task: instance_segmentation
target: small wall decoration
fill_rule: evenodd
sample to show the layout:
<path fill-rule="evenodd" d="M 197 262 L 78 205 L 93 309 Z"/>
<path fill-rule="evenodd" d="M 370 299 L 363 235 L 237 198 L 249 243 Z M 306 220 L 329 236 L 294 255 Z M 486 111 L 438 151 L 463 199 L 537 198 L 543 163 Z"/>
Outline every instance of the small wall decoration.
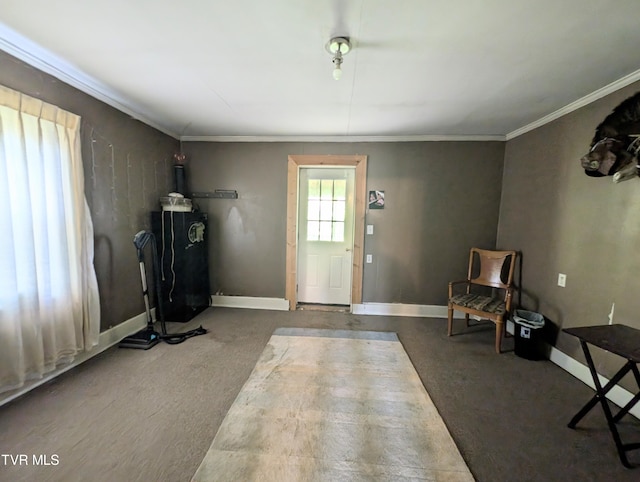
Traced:
<path fill-rule="evenodd" d="M 384 191 L 376 190 L 370 190 L 369 193 L 369 204 L 368 202 L 369 209 L 384 209 L 385 202 L 384 197 Z"/>
<path fill-rule="evenodd" d="M 617 183 L 640 176 L 640 169 L 638 155 L 640 151 L 640 91 L 618 105 L 597 127 L 588 153 L 581 158 L 581 163 L 586 175 L 593 177 L 613 176 L 613 181 Z"/>

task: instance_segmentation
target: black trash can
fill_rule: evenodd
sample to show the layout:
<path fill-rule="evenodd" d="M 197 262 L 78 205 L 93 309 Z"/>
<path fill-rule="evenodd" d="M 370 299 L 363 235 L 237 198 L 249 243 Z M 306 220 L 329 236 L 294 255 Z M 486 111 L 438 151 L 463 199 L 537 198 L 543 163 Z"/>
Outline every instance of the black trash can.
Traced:
<path fill-rule="evenodd" d="M 530 360 L 539 360 L 543 358 L 543 341 L 542 334 L 545 321 L 543 315 L 538 313 L 524 310 L 515 310 L 513 317 L 514 327 L 515 347 L 514 351 L 517 356 Z"/>

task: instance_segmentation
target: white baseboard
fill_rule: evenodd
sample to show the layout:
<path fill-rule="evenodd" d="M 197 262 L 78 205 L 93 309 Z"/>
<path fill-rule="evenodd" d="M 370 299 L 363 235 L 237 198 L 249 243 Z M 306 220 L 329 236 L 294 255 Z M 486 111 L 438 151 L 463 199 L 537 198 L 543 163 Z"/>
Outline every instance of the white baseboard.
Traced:
<path fill-rule="evenodd" d="M 367 302 L 369 303 L 351 304 L 351 310 L 352 314 L 372 315 L 418 317 L 447 318 L 447 306 L 392 303 L 379 303 Z M 241 296 L 211 295 L 211 302 L 213 307 L 224 307 L 289 311 L 289 303 L 287 299 L 274 298 Z M 463 314 L 459 312 L 454 312 L 454 318 L 459 319 L 464 318 Z"/>
<path fill-rule="evenodd" d="M 368 302 L 364 303 L 351 305 L 351 312 L 354 314 L 369 315 L 392 316 L 419 317 L 438 318 L 448 318 L 447 306 L 392 303 L 383 303 Z M 289 303 L 287 299 L 274 298 L 239 296 L 215 295 L 211 295 L 212 306 L 217 307 L 224 307 L 289 311 Z M 454 318 L 459 319 L 465 318 L 463 313 L 455 311 Z"/>
<path fill-rule="evenodd" d="M 554 347 L 551 347 L 550 360 L 551 361 L 590 387 L 595 390 L 595 386 L 589 368 L 585 365 L 576 360 Z M 617 385 L 608 392 L 607 397 L 610 401 L 620 407 L 624 406 L 633 398 L 634 394 Z M 636 405 L 629 413 L 640 420 L 640 406 Z M 609 380 L 599 374 L 599 380 L 603 387 Z M 585 399 L 584 403 L 588 402 Z"/>
<path fill-rule="evenodd" d="M 219 307 L 245 308 L 252 309 L 261 309 L 283 311 L 289 311 L 289 302 L 285 299 L 276 298 L 256 297 L 237 296 L 215 295 L 211 295 L 212 306 Z"/>
<path fill-rule="evenodd" d="M 370 315 L 393 316 L 419 317 L 440 318 L 447 318 L 448 314 L 448 306 L 434 305 L 403 304 L 401 303 L 384 303 L 366 302 L 359 304 L 353 304 L 351 310 L 353 314 Z M 459 319 L 465 318 L 463 313 L 455 311 L 454 318 Z"/>
<path fill-rule="evenodd" d="M 89 351 L 83 352 L 77 355 L 71 363 L 61 366 L 55 370 L 48 373 L 40 379 L 27 381 L 23 386 L 15 390 L 0 394 L 0 406 L 1 406 L 23 395 L 33 389 L 53 379 L 59 375 L 77 366 L 114 345 L 118 343 L 124 338 L 140 330 L 146 326 L 147 320 L 147 316 L 145 312 L 99 334 L 99 343 Z M 152 311 L 152 317 L 155 311 L 155 307 Z"/>
<path fill-rule="evenodd" d="M 508 319 L 506 323 L 506 327 L 505 328 L 508 334 L 513 335 L 515 334 L 515 325 L 513 321 L 509 319 Z"/>

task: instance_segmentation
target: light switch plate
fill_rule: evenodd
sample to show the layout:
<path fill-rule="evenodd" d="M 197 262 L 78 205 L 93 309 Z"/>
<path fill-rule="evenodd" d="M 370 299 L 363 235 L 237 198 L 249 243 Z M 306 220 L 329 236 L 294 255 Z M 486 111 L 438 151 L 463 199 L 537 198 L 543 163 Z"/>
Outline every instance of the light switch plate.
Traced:
<path fill-rule="evenodd" d="M 373 235 L 373 231 L 374 227 L 373 225 L 367 225 L 366 234 L 369 235 Z"/>
<path fill-rule="evenodd" d="M 560 273 L 558 275 L 558 286 L 562 287 L 566 287 L 566 274 Z"/>
<path fill-rule="evenodd" d="M 366 257 L 366 263 L 372 263 L 372 256 L 371 254 L 367 254 Z"/>

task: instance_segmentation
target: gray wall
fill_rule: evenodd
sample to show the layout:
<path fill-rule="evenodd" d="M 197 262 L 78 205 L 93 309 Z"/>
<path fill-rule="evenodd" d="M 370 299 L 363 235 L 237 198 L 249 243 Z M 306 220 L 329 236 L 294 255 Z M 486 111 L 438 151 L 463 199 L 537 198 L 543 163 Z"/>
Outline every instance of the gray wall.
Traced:
<path fill-rule="evenodd" d="M 132 240 L 135 233 L 150 226 L 149 211 L 159 208 L 158 198 L 168 192 L 173 184 L 172 173 L 173 154 L 179 149 L 178 141 L 156 130 L 5 53 L 0 50 L 0 83 L 6 86 L 53 104 L 81 116 L 82 150 L 85 174 L 85 191 L 92 215 L 95 237 L 95 262 L 100 294 L 102 319 L 101 326 L 102 330 L 120 323 L 144 311 L 140 277 L 136 255 Z"/>
<path fill-rule="evenodd" d="M 640 90 L 640 83 L 636 83 L 544 126 L 507 142 L 498 241 L 499 246 L 523 251 L 522 280 L 526 307 L 539 311 L 551 320 L 557 329 L 577 326 L 606 324 L 611 307 L 615 301 L 614 321 L 640 328 L 640 296 L 640 254 L 640 179 L 633 179 L 614 185 L 611 177 L 593 178 L 586 176 L 578 160 L 589 148 L 596 126 L 621 102 Z M 584 360 L 576 339 L 560 332 L 555 334 L 550 341 L 573 358 Z M 610 377 L 620 365 L 619 357 L 597 351 L 598 371 Z M 567 274 L 566 289 L 556 286 L 559 272 Z"/>
<path fill-rule="evenodd" d="M 367 189 L 385 190 L 386 209 L 366 212 L 366 224 L 374 224 L 374 236 L 365 236 L 365 252 L 373 255 L 374 263 L 364 265 L 363 302 L 371 302 L 446 305 L 447 281 L 465 276 L 470 246 L 495 248 L 501 188 L 504 142 L 314 143 L 222 143 L 188 142 L 182 147 L 188 157 L 187 174 L 189 191 L 212 191 L 216 189 L 236 189 L 240 195 L 238 200 L 215 199 L 198 201 L 202 210 L 209 213 L 212 235 L 210 248 L 212 292 L 229 295 L 285 298 L 285 271 L 287 155 L 306 154 L 363 154 L 368 156 Z"/>

